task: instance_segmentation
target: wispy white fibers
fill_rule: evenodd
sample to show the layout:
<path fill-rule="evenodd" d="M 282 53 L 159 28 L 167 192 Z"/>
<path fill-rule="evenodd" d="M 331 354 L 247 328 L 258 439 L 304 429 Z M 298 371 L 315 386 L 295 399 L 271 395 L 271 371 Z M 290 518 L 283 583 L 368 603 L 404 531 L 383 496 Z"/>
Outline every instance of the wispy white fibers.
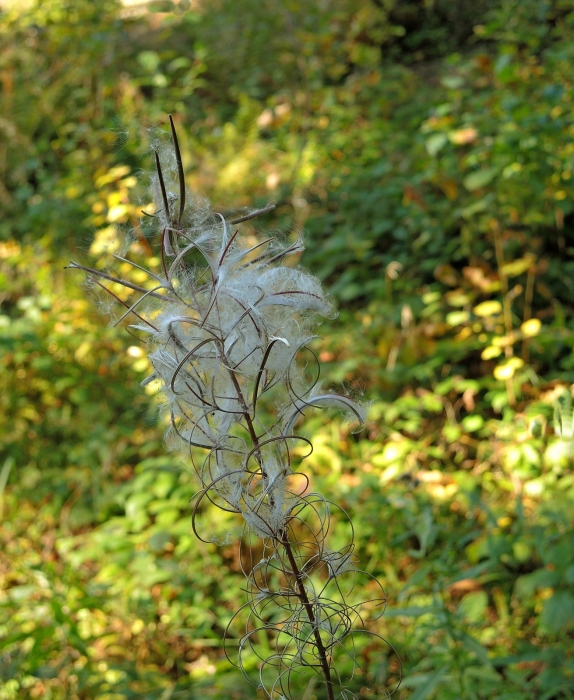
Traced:
<path fill-rule="evenodd" d="M 333 307 L 317 279 L 304 270 L 286 265 L 287 258 L 304 250 L 301 240 L 283 245 L 271 237 L 254 242 L 253 236 L 242 237 L 236 225 L 271 209 L 255 211 L 234 220 L 213 212 L 186 193 L 177 138 L 172 123 L 173 150 L 165 155 L 156 154 L 157 174 L 151 179 L 159 237 L 160 273 L 149 271 L 125 257 L 113 256 L 124 268 L 127 263 L 148 275 L 144 287 L 95 267 L 71 263 L 69 267 L 81 269 L 124 306 L 119 321 L 129 317 L 133 330 L 144 332 L 154 373 L 143 382 L 158 381 L 163 395 L 163 409 L 170 419 L 165 441 L 169 448 L 189 450 L 203 487 L 195 506 L 196 512 L 204 497 L 225 510 L 242 515 L 250 533 L 263 539 L 265 555 L 260 564 L 247 571 L 250 600 L 230 624 L 235 624 L 244 609 L 250 610 L 238 655 L 256 643 L 257 631 L 276 639 L 276 652 L 263 661 L 259 682 L 269 698 L 291 697 L 291 673 L 303 668 L 320 673 L 329 699 L 352 697 L 333 664 L 339 655 L 344 663 L 353 656 L 360 603 L 346 604 L 345 597 L 352 594 L 357 574 L 353 543 L 334 553 L 324 544 L 330 527 L 330 510 L 337 507 L 322 496 L 307 491 L 308 477 L 292 469 L 291 448 L 300 443 L 312 450 L 310 441 L 293 433 L 297 423 L 309 409 L 333 406 L 362 423 L 364 411 L 351 399 L 324 391 L 318 381 L 318 361 L 308 348 L 319 316 L 333 316 Z M 115 294 L 109 283 L 122 285 L 130 292 L 127 302 Z M 276 667 L 277 674 L 269 685 L 265 669 Z M 373 608 L 381 604 L 382 597 L 371 600 Z M 297 542 L 299 529 L 304 533 L 304 543 Z M 271 612 L 270 601 L 277 605 L 277 615 Z"/>
<path fill-rule="evenodd" d="M 157 172 L 151 181 L 160 233 L 161 273 L 146 271 L 153 285 L 134 289 L 136 299 L 126 306 L 121 318 L 131 318 L 133 328 L 146 332 L 153 375 L 144 381 L 159 380 L 170 422 L 165 441 L 169 448 L 202 447 L 209 451 L 197 469 L 205 489 L 218 496 L 225 507 L 241 513 L 252 530 L 261 536 L 275 536 L 284 525 L 293 501 L 288 485 L 291 474 L 290 453 L 293 426 L 307 407 L 334 404 L 361 418 L 360 409 L 348 398 L 323 393 L 298 357 L 312 337 L 317 316 L 333 316 L 333 307 L 316 278 L 300 268 L 287 266 L 284 259 L 303 250 L 301 240 L 283 246 L 272 238 L 247 243 L 232 222 L 198 204 L 182 185 L 177 140 L 174 132 L 175 149 L 162 158 L 156 153 Z M 101 287 L 108 280 L 135 287 L 111 275 L 73 263 L 96 277 Z M 126 258 L 114 255 L 115 260 L 145 269 Z M 265 411 L 258 410 L 260 403 L 265 403 Z"/>
<path fill-rule="evenodd" d="M 283 262 L 286 253 L 302 251 L 301 243 L 282 248 L 269 239 L 249 247 L 220 215 L 211 216 L 200 230 L 173 229 L 169 246 L 163 246 L 165 276 L 161 285 L 175 300 L 159 306 L 153 298 L 146 316 L 140 306 L 137 312 L 148 321 L 149 354 L 154 370 L 153 378 L 160 381 L 172 423 L 166 439 L 169 447 L 200 446 L 211 451 L 199 471 L 203 483 L 221 497 L 231 509 L 241 512 L 251 528 L 263 537 L 275 534 L 283 527 L 291 502 L 285 486 L 290 475 L 289 440 L 295 418 L 287 422 L 261 418 L 256 405 L 267 393 L 272 400 L 272 408 L 280 417 L 300 413 L 313 386 L 308 386 L 303 369 L 296 362 L 297 354 L 313 336 L 314 316 L 332 314 L 332 307 L 317 279 L 301 269 L 286 267 Z"/>

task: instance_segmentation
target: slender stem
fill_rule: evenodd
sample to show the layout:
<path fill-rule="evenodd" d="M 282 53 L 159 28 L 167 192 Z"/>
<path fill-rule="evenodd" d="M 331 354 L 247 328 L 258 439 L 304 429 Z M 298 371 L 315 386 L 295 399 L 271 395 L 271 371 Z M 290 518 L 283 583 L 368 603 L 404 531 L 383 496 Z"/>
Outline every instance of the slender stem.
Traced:
<path fill-rule="evenodd" d="M 282 529 L 279 533 L 278 539 L 285 549 L 291 568 L 296 580 L 298 591 L 294 591 L 305 609 L 313 630 L 319 656 L 320 663 L 326 684 L 328 700 L 335 700 L 329 663 L 325 647 L 319 631 L 315 615 L 304 585 L 303 576 L 297 564 L 291 544 L 288 538 L 286 529 Z M 239 402 L 244 410 L 243 414 L 251 437 L 258 454 L 258 460 L 265 479 L 265 472 L 259 447 L 259 441 L 254 427 L 252 418 L 246 404 L 245 400 L 235 373 L 232 369 L 228 371 L 235 388 Z M 219 350 L 222 359 L 226 366 L 230 366 L 222 345 L 220 345 Z"/>
<path fill-rule="evenodd" d="M 237 378 L 235 371 L 229 367 L 230 363 L 224 351 L 223 343 L 218 343 L 219 354 L 222 361 L 228 369 L 229 373 L 237 395 L 238 401 L 240 403 L 249 433 L 255 447 L 258 448 L 258 440 L 251 416 L 246 402 Z M 260 454 L 259 448 L 256 454 Z"/>
<path fill-rule="evenodd" d="M 503 317 L 506 335 L 511 335 L 513 329 L 512 318 L 512 304 L 509 293 L 508 277 L 504 270 L 504 256 L 499 226 L 497 222 L 495 222 L 492 229 L 495 247 L 495 252 L 501 286 L 501 290 L 503 297 Z M 510 406 L 515 406 L 516 402 L 516 396 L 513 377 L 506 378 L 506 388 Z M 505 348 L 505 358 L 511 358 L 515 354 L 511 344 L 507 344 Z"/>
<path fill-rule="evenodd" d="M 130 289 L 144 293 L 170 303 L 175 303 L 176 300 L 166 295 L 163 295 L 156 292 L 151 292 L 143 287 L 134 284 L 126 280 L 109 275 L 100 270 L 93 269 L 71 261 L 71 263 L 63 269 L 79 269 L 85 272 L 121 285 Z M 163 284 L 161 288 L 168 289 Z"/>
<path fill-rule="evenodd" d="M 306 611 L 312 626 L 321 665 L 326 684 L 328 700 L 334 700 L 333 683 L 331 677 L 330 668 L 324 644 L 320 634 L 316 619 L 304 585 L 302 574 L 297 565 L 290 542 L 285 529 L 280 531 L 279 535 L 279 539 L 285 550 L 292 570 L 295 576 L 299 591 L 298 595 Z"/>
<path fill-rule="evenodd" d="M 528 271 L 524 299 L 524 307 L 523 324 L 531 318 L 531 308 L 534 290 L 535 268 L 531 267 Z M 522 350 L 522 358 L 525 363 L 528 363 L 529 357 L 529 348 L 530 340 L 528 336 L 526 336 L 523 341 Z"/>
<path fill-rule="evenodd" d="M 250 220 L 265 214 L 274 209 L 276 205 L 274 201 L 269 204 L 261 209 L 233 219 L 229 223 L 233 225 L 239 223 Z"/>

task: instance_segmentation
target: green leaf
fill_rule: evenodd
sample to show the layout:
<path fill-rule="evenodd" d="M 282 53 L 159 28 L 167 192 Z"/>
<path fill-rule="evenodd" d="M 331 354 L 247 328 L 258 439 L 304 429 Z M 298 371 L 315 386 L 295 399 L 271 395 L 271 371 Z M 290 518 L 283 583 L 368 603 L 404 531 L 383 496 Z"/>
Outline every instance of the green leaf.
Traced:
<path fill-rule="evenodd" d="M 410 700 L 425 700 L 432 693 L 442 680 L 449 669 L 449 665 L 447 664 L 433 673 L 432 675 L 427 674 L 425 678 L 421 679 L 421 683 L 415 692 L 410 696 Z"/>
<path fill-rule="evenodd" d="M 441 79 L 441 84 L 449 89 L 457 89 L 461 88 L 464 84 L 464 80 L 461 76 L 455 75 L 446 76 Z"/>
<path fill-rule="evenodd" d="M 484 646 L 473 637 L 465 632 L 460 630 L 458 630 L 455 635 L 458 640 L 462 642 L 463 646 L 470 652 L 475 655 L 482 664 L 488 664 L 489 660 L 487 651 Z"/>
<path fill-rule="evenodd" d="M 550 631 L 556 633 L 569 627 L 574 623 L 574 598 L 570 592 L 563 590 L 558 590 L 548 599 L 544 603 L 543 609 L 540 618 L 541 625 Z"/>
<path fill-rule="evenodd" d="M 556 570 L 540 569 L 529 574 L 524 575 L 518 578 L 515 585 L 515 592 L 518 597 L 524 600 L 532 596 L 538 588 L 549 588 L 554 586 L 560 581 L 560 575 Z"/>
<path fill-rule="evenodd" d="M 465 177 L 463 181 L 465 188 L 471 192 L 482 188 L 489 184 L 499 173 L 498 168 L 486 168 L 474 172 Z"/>
<path fill-rule="evenodd" d="M 490 193 L 478 200 L 469 205 L 461 210 L 461 214 L 464 219 L 471 219 L 474 215 L 482 212 L 487 210 L 491 206 L 494 199 L 494 196 Z"/>
<path fill-rule="evenodd" d="M 467 594 L 460 603 L 459 608 L 459 614 L 464 618 L 470 622 L 478 622 L 483 619 L 488 603 L 488 597 L 485 591 L 476 591 Z"/>
<path fill-rule="evenodd" d="M 151 51 L 143 51 L 139 53 L 137 59 L 140 64 L 147 72 L 152 73 L 157 69 L 161 61 L 159 54 L 155 51 Z"/>
<path fill-rule="evenodd" d="M 437 133 L 432 135 L 426 140 L 425 145 L 428 152 L 430 156 L 434 157 L 444 147 L 448 141 L 447 135 L 443 133 Z"/>
<path fill-rule="evenodd" d="M 481 415 L 473 414 L 465 417 L 462 421 L 462 425 L 463 429 L 467 432 L 475 432 L 483 428 L 484 424 L 484 419 Z"/>

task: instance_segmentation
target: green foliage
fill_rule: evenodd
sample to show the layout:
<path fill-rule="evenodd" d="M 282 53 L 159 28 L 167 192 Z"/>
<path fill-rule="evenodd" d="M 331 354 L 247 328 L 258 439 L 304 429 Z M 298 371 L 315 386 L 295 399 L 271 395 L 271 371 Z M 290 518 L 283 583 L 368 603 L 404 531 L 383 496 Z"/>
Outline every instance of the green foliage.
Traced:
<path fill-rule="evenodd" d="M 560 700 L 574 697 L 574 577 L 572 387 L 574 380 L 574 226 L 572 80 L 574 14 L 567 0 L 538 0 L 473 3 L 411 2 L 219 2 L 216 11 L 199 4 L 157 3 L 138 15 L 113 2 L 45 0 L 0 14 L 0 204 L 0 514 L 0 698 L 252 698 L 257 694 L 224 659 L 220 636 L 243 594 L 238 544 L 201 545 L 191 533 L 189 502 L 196 485 L 184 465 L 163 453 L 153 396 L 136 386 L 149 367 L 136 342 L 121 328 L 107 328 L 63 267 L 80 250 L 102 251 L 118 227 L 131 227 L 146 259 L 157 254 L 140 221 L 136 176 L 149 148 L 145 128 L 165 122 L 168 111 L 180 119 L 184 161 L 191 186 L 214 201 L 240 206 L 279 202 L 272 227 L 305 229 L 309 240 L 303 263 L 322 276 L 343 309 L 337 325 L 325 324 L 316 347 L 327 382 L 342 383 L 371 400 L 369 429 L 358 436 L 323 416 L 305 427 L 316 449 L 303 465 L 315 485 L 352 514 L 360 561 L 386 588 L 388 604 L 378 631 L 396 646 L 404 665 L 404 681 L 397 698 Z M 397 674 L 391 657 L 376 658 L 365 649 L 365 668 L 380 679 Z M 236 524 L 206 512 L 223 534 Z"/>

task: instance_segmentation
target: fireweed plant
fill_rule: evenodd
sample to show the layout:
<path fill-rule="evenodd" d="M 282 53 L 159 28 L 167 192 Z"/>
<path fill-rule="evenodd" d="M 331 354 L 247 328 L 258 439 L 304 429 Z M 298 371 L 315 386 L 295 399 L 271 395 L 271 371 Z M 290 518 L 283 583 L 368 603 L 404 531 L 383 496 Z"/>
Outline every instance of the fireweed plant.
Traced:
<path fill-rule="evenodd" d="M 234 615 L 225 632 L 227 657 L 270 699 L 297 698 L 296 692 L 323 684 L 327 700 L 387 696 L 388 661 L 395 653 L 390 645 L 365 625 L 384 613 L 384 591 L 377 581 L 357 568 L 351 524 L 346 529 L 350 534 L 347 545 L 332 551 L 326 542 L 331 528 L 349 520 L 345 511 L 319 493 L 309 492 L 309 478 L 294 465 L 294 455 L 312 451 L 311 441 L 293 431 L 309 409 L 333 406 L 348 413 L 362 426 L 363 409 L 349 398 L 323 390 L 318 380 L 318 360 L 307 347 L 312 338 L 317 315 L 329 317 L 334 311 L 318 280 L 303 270 L 283 265 L 286 257 L 303 251 L 301 240 L 284 246 L 272 238 L 247 243 L 234 226 L 272 210 L 273 205 L 230 219 L 191 199 L 186 190 L 177 135 L 170 115 L 172 143 L 166 153 L 155 151 L 156 171 L 150 180 L 156 206 L 153 216 L 160 233 L 161 274 L 148 270 L 120 255 L 112 255 L 117 261 L 145 271 L 151 281 L 149 287 L 138 286 L 111 272 L 71 262 L 69 267 L 82 270 L 126 309 L 115 323 L 131 317 L 133 329 L 145 336 L 153 372 L 142 384 L 158 379 L 164 399 L 163 408 L 169 419 L 166 444 L 188 451 L 202 486 L 193 505 L 192 526 L 196 537 L 210 542 L 200 525 L 205 499 L 223 510 L 240 515 L 244 523 L 239 556 L 247 582 L 247 601 Z M 257 678 L 247 673 L 247 651 L 259 658 Z M 128 301 L 120 298 L 109 286 L 110 281 L 129 290 Z M 369 600 L 359 600 L 360 591 L 369 590 Z M 377 671 L 367 674 L 367 663 Z"/>

